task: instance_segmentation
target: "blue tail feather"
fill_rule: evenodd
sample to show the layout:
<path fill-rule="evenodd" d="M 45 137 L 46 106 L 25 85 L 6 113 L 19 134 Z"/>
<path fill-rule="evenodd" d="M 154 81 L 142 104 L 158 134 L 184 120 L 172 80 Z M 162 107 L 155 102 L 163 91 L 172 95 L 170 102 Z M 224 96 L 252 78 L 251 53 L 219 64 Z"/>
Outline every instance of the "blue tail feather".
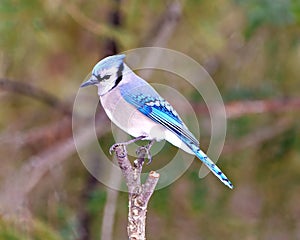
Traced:
<path fill-rule="evenodd" d="M 220 169 L 213 163 L 211 159 L 209 159 L 207 155 L 198 147 L 194 145 L 190 146 L 191 149 L 195 154 L 214 174 L 215 175 L 227 186 L 231 189 L 233 189 L 233 185 L 230 181 Z"/>

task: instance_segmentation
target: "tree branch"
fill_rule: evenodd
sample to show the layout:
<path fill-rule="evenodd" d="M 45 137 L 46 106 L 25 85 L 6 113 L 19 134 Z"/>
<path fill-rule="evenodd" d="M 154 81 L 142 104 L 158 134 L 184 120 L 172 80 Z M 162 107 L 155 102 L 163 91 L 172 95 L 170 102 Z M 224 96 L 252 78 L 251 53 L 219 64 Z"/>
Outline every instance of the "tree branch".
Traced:
<path fill-rule="evenodd" d="M 228 141 L 225 145 L 223 150 L 223 154 L 228 154 L 235 153 L 242 150 L 252 148 L 259 146 L 263 143 L 268 141 L 273 138 L 281 134 L 291 128 L 293 121 L 290 117 L 282 117 L 277 120 L 274 124 L 275 125 L 265 126 L 261 127 L 247 135 L 240 138 L 232 142 Z"/>
<path fill-rule="evenodd" d="M 228 118 L 236 118 L 249 114 L 265 113 L 270 112 L 279 112 L 292 111 L 299 110 L 300 108 L 300 98 L 286 98 L 284 99 L 275 99 L 259 100 L 237 101 L 236 101 L 226 104 L 226 113 Z"/>
<path fill-rule="evenodd" d="M 272 99 L 252 100 L 246 100 L 234 101 L 226 103 L 225 104 L 226 115 L 228 119 L 233 119 L 241 117 L 252 114 L 271 113 L 283 112 L 294 111 L 299 111 L 300 107 L 300 100 L 299 96 L 294 98 L 287 98 L 283 99 L 277 98 Z M 208 114 L 207 105 L 200 103 L 193 103 L 192 105 L 194 109 L 197 114 Z M 183 108 L 181 111 L 183 113 L 187 113 L 187 110 Z"/>
<path fill-rule="evenodd" d="M 147 206 L 150 199 L 153 193 L 159 179 L 159 174 L 154 171 L 150 172 L 147 179 L 144 184 L 141 184 L 141 175 L 145 157 L 146 155 L 146 151 L 140 151 L 139 158 L 135 160 L 133 166 L 131 164 L 128 158 L 126 149 L 124 145 L 117 145 L 113 150 L 115 151 L 118 161 L 118 163 L 125 179 L 128 188 L 129 194 L 129 202 L 128 223 L 127 228 L 128 236 L 130 240 L 142 240 L 146 239 L 145 236 L 146 218 Z"/>
<path fill-rule="evenodd" d="M 21 82 L 17 81 L 13 81 L 5 78 L 1 78 L 3 79 L 0 79 L 0 88 L 4 90 L 13 92 L 27 96 L 34 98 L 56 109 L 69 116 L 73 115 L 72 114 L 71 108 L 68 104 L 63 104 L 58 98 L 51 94 L 41 89 L 26 83 Z"/>

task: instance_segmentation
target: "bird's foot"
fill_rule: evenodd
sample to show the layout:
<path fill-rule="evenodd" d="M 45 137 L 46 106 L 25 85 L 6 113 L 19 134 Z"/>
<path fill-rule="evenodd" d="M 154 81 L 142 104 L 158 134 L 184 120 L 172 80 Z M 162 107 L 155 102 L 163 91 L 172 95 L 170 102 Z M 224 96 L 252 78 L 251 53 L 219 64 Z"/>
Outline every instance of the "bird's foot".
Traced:
<path fill-rule="evenodd" d="M 145 157 L 146 154 L 148 159 L 147 165 L 149 165 L 152 161 L 152 156 L 150 150 L 155 141 L 156 140 L 151 140 L 150 143 L 144 146 L 141 146 L 137 148 L 136 153 L 137 154 L 139 158 L 144 159 Z"/>
<path fill-rule="evenodd" d="M 111 146 L 109 150 L 109 153 L 112 154 L 118 146 L 126 146 L 139 140 L 143 140 L 142 139 L 146 137 L 144 136 L 139 136 L 139 137 L 132 139 L 126 142 L 116 143 Z"/>
<path fill-rule="evenodd" d="M 147 155 L 148 160 L 147 165 L 149 165 L 152 161 L 152 157 L 150 151 L 151 150 L 146 147 L 148 146 L 141 146 L 137 148 L 136 153 L 139 159 L 143 159 L 143 162 L 146 155 Z"/>
<path fill-rule="evenodd" d="M 112 145 L 109 150 L 109 154 L 112 155 L 112 151 L 113 153 L 117 147 L 123 144 L 121 143 L 116 143 Z"/>

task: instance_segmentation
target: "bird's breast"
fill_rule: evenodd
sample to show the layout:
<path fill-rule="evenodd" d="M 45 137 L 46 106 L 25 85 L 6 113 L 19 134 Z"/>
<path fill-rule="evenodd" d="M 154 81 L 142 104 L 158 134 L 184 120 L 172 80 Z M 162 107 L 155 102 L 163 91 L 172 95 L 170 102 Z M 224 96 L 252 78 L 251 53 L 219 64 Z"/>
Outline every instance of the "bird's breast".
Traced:
<path fill-rule="evenodd" d="M 124 100 L 120 93 L 119 88 L 115 88 L 100 98 L 101 103 L 107 115 L 111 121 L 124 131 L 128 133 L 134 137 L 138 137 L 143 135 L 148 137 L 146 139 L 155 139 L 158 141 L 165 139 L 165 134 L 166 128 L 158 124 L 140 112 L 135 107 Z"/>

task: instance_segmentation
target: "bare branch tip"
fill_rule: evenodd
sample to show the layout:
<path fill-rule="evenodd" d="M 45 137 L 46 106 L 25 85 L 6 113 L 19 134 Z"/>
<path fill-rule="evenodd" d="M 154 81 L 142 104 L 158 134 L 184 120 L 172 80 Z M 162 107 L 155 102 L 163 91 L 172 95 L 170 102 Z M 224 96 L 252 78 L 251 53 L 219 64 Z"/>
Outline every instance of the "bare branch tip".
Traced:
<path fill-rule="evenodd" d="M 149 173 L 149 177 L 158 178 L 160 177 L 160 174 L 154 171 L 152 171 Z"/>

